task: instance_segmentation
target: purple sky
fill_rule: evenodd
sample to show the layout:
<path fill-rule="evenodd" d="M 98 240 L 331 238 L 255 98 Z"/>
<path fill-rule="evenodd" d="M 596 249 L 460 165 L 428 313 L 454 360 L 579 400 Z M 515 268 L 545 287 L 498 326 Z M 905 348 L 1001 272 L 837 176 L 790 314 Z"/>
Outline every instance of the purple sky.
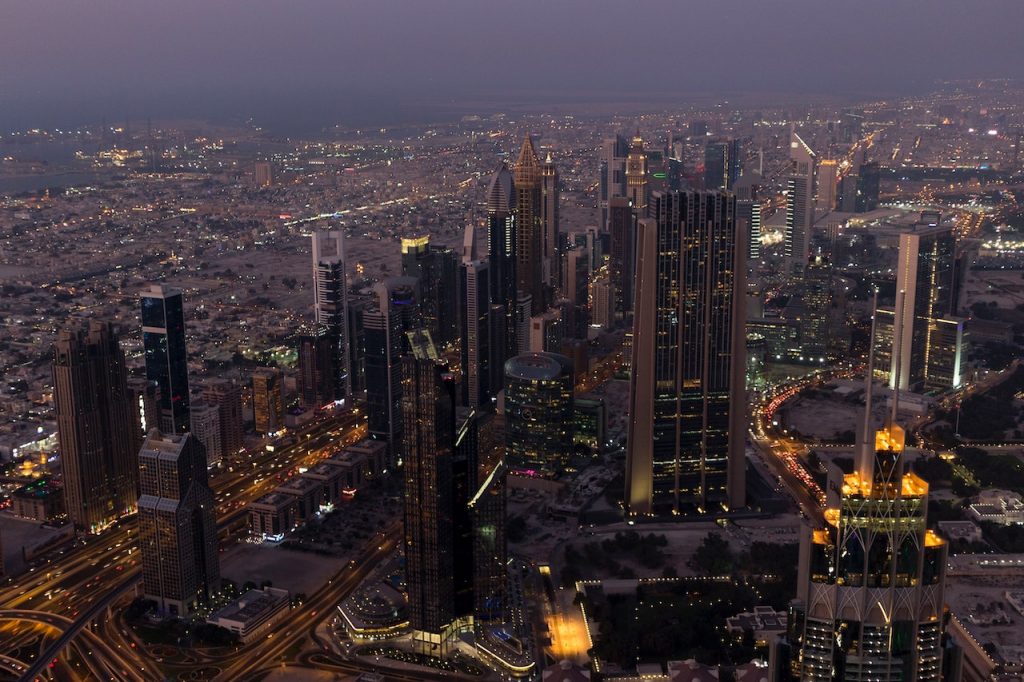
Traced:
<path fill-rule="evenodd" d="M 428 96 L 469 98 L 524 91 L 629 93 L 670 88 L 672 93 L 768 91 L 840 94 L 885 93 L 926 88 L 938 78 L 1024 77 L 1024 0 L 292 0 L 4 0 L 0 16 L 0 129 L 132 116 L 241 116 L 266 110 L 299 116 L 334 106 L 346 111 L 358 110 L 358 100 L 413 103 Z"/>

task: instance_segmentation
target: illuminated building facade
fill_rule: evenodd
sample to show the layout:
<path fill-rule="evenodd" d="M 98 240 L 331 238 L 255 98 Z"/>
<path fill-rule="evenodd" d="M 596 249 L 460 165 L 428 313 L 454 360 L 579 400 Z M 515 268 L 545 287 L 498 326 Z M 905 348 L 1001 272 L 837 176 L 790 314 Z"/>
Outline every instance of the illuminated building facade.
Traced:
<path fill-rule="evenodd" d="M 312 235 L 312 249 L 315 322 L 324 329 L 330 340 L 332 350 L 330 363 L 332 371 L 333 400 L 341 400 L 352 395 L 351 378 L 351 354 L 348 321 L 349 314 L 344 243 L 344 232 L 340 229 L 316 230 Z"/>
<path fill-rule="evenodd" d="M 335 340 L 329 329 L 324 325 L 317 324 L 311 331 L 298 337 L 298 389 L 300 405 L 304 408 L 313 409 L 325 406 L 335 400 L 336 373 L 334 364 L 337 360 Z"/>
<path fill-rule="evenodd" d="M 647 159 L 643 141 L 638 132 L 631 140 L 625 170 L 627 189 L 626 195 L 638 217 L 646 217 L 648 201 L 648 182 Z"/>
<path fill-rule="evenodd" d="M 543 230 L 542 239 L 542 250 L 543 254 L 542 273 L 543 282 L 550 292 L 560 281 L 559 271 L 560 267 L 560 221 L 559 217 L 560 187 L 559 173 L 549 152 L 541 167 L 542 187 L 542 214 L 541 218 Z"/>
<path fill-rule="evenodd" d="M 790 171 L 787 177 L 786 220 L 784 239 L 784 254 L 793 271 L 801 271 L 807 263 L 814 217 L 813 193 L 814 189 L 816 156 L 813 151 L 794 131 L 791 135 L 790 150 Z"/>
<path fill-rule="evenodd" d="M 747 431 L 745 384 L 745 238 L 735 219 L 736 200 L 732 194 L 713 192 L 654 193 L 649 218 L 640 221 L 637 251 L 637 283 L 634 316 L 625 500 L 628 512 L 634 515 L 693 512 L 741 508 L 745 503 L 744 435 Z"/>
<path fill-rule="evenodd" d="M 109 324 L 92 321 L 87 330 L 62 329 L 55 344 L 52 367 L 54 392 L 53 399 L 62 466 L 65 502 L 69 518 L 77 527 L 91 532 L 101 529 L 135 508 L 138 469 L 134 457 L 142 438 L 138 430 L 138 403 L 134 404 L 128 389 L 124 354 L 113 329 Z"/>
<path fill-rule="evenodd" d="M 573 365 L 567 357 L 553 353 L 525 353 L 509 360 L 505 366 L 505 404 L 507 463 L 512 470 L 525 470 L 545 474 L 552 474 L 561 471 L 568 465 L 572 452 L 573 392 Z"/>
<path fill-rule="evenodd" d="M 533 306 L 540 309 L 545 298 L 543 284 L 543 234 L 544 226 L 542 221 L 543 203 L 543 170 L 530 136 L 526 135 L 513 170 L 516 201 L 516 252 L 515 265 L 518 291 L 532 298 Z"/>
<path fill-rule="evenodd" d="M 504 317 L 504 323 L 501 327 L 500 336 L 493 341 L 500 350 L 498 367 L 503 367 L 505 361 L 517 353 L 518 343 L 516 336 L 515 314 L 517 299 L 516 259 L 517 255 L 516 196 L 512 173 L 503 165 L 492 177 L 488 188 L 487 209 L 489 292 L 491 305 L 502 307 L 501 313 Z M 500 389 L 500 381 L 494 388 L 495 392 Z"/>
<path fill-rule="evenodd" d="M 256 369 L 252 374 L 252 388 L 255 431 L 262 436 L 274 433 L 284 428 L 284 411 L 282 378 L 280 370 L 273 368 Z"/>

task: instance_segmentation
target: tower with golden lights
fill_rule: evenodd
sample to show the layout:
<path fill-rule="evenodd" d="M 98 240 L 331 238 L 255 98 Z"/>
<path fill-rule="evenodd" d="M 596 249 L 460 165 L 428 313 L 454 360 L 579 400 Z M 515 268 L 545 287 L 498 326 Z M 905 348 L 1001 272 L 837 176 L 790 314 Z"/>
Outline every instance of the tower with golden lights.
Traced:
<path fill-rule="evenodd" d="M 518 158 L 513 168 L 514 188 L 516 199 L 516 248 L 515 269 L 519 294 L 531 296 L 533 309 L 543 310 L 543 270 L 542 266 L 543 246 L 543 169 L 531 139 L 528 133 L 524 138 Z"/>
<path fill-rule="evenodd" d="M 648 193 L 647 180 L 647 159 L 643 141 L 638 130 L 636 135 L 632 138 L 626 162 L 626 172 L 627 196 L 630 200 L 634 210 L 639 218 L 645 218 L 647 214 Z"/>

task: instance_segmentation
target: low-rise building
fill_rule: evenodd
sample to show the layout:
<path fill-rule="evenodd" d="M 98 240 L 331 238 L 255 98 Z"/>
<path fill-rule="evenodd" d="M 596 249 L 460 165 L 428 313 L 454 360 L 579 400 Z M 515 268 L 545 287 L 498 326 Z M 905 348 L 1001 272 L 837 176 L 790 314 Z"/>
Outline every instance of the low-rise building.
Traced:
<path fill-rule="evenodd" d="M 353 495 L 363 484 L 369 474 L 370 468 L 366 454 L 349 449 L 345 449 L 324 460 L 323 464 L 337 469 L 339 473 L 339 484 L 342 494 Z"/>
<path fill-rule="evenodd" d="M 1003 525 L 1024 524 L 1024 504 L 1020 495 L 1009 491 L 992 489 L 983 491 L 978 495 L 977 501 L 969 506 L 968 515 L 978 521 L 998 523 Z"/>
<path fill-rule="evenodd" d="M 345 476 L 341 467 L 333 466 L 326 462 L 321 462 L 301 474 L 302 478 L 318 482 L 321 487 L 321 505 L 333 507 L 340 502 L 342 494 L 342 487 L 341 483 Z"/>
<path fill-rule="evenodd" d="M 982 542 L 983 538 L 981 529 L 977 524 L 972 521 L 940 521 L 937 525 L 940 532 L 950 541 Z"/>
<path fill-rule="evenodd" d="M 250 590 L 236 600 L 212 614 L 207 620 L 208 623 L 222 627 L 238 635 L 241 642 L 246 644 L 257 639 L 288 614 L 290 605 L 288 590 L 266 587 L 260 590 Z"/>
<path fill-rule="evenodd" d="M 295 496 L 285 493 L 275 491 L 267 494 L 248 504 L 250 532 L 252 537 L 260 541 L 267 539 L 283 540 L 284 535 L 298 525 L 298 501 Z"/>
<path fill-rule="evenodd" d="M 756 606 L 752 612 L 744 612 L 726 619 L 728 632 L 735 638 L 742 638 L 746 632 L 750 632 L 758 646 L 766 646 L 768 642 L 785 632 L 787 621 L 787 613 L 783 611 L 776 612 L 771 606 Z"/>
<path fill-rule="evenodd" d="M 354 455 L 363 455 L 366 459 L 367 473 L 372 477 L 382 475 L 387 472 L 387 445 L 384 441 L 369 439 L 365 439 L 344 449 Z"/>
<path fill-rule="evenodd" d="M 323 502 L 322 491 L 322 486 L 319 481 L 296 476 L 276 488 L 275 492 L 291 495 L 297 499 L 297 523 L 305 523 L 319 513 Z"/>
<path fill-rule="evenodd" d="M 17 516 L 38 521 L 49 521 L 64 515 L 63 490 L 55 485 L 49 477 L 44 477 L 16 489 L 12 495 L 12 513 Z"/>

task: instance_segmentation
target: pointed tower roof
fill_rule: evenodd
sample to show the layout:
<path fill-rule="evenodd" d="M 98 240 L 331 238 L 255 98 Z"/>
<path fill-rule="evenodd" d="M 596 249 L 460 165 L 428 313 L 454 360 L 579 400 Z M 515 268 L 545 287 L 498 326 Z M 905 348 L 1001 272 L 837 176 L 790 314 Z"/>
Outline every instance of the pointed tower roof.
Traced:
<path fill-rule="evenodd" d="M 487 194 L 487 209 L 488 213 L 508 212 L 512 209 L 514 192 L 513 177 L 506 164 L 502 163 L 499 169 L 492 175 Z"/>
<path fill-rule="evenodd" d="M 522 146 L 514 167 L 515 177 L 516 184 L 522 187 L 527 187 L 539 183 L 541 172 L 541 165 L 530 135 L 527 133 L 524 137 Z"/>

